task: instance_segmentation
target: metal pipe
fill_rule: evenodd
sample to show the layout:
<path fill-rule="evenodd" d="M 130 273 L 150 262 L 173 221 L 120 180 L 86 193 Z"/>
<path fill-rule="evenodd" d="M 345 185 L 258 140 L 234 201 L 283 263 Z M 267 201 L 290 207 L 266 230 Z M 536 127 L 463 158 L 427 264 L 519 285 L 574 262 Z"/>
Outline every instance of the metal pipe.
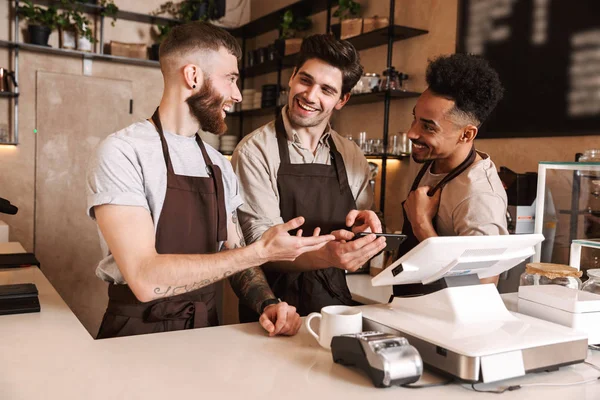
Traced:
<path fill-rule="evenodd" d="M 19 4 L 19 0 L 15 0 L 15 11 L 14 40 L 16 44 L 14 48 L 13 59 L 15 79 L 18 85 L 19 81 L 19 49 L 18 45 L 19 39 L 19 19 L 18 14 Z M 14 114 L 13 119 L 13 141 L 15 144 L 19 144 L 18 123 L 19 121 L 18 116 L 19 88 L 17 85 L 14 89 L 17 96 L 13 98 L 14 104 L 13 110 Z"/>
<path fill-rule="evenodd" d="M 389 130 L 389 122 L 391 99 L 391 95 L 389 91 L 386 91 L 384 101 L 383 151 L 382 160 L 381 185 L 380 194 L 380 204 L 379 211 L 384 214 L 385 208 L 385 204 L 387 164 L 387 154 Z M 395 4 L 395 0 L 390 0 L 390 10 L 389 17 L 388 36 L 387 59 L 387 65 L 388 71 L 392 64 L 393 49 L 394 37 L 394 24 Z"/>

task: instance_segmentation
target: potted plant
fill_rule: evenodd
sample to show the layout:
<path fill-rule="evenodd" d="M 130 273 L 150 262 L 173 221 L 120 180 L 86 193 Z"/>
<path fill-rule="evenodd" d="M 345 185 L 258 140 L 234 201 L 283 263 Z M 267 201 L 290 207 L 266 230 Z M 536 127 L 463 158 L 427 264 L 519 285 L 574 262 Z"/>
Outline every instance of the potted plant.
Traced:
<path fill-rule="evenodd" d="M 283 16 L 280 25 L 280 37 L 275 43 L 275 47 L 280 55 L 285 56 L 299 52 L 301 44 L 303 39 L 298 37 L 299 33 L 309 30 L 312 26 L 312 22 L 307 16 L 294 16 L 292 10 L 287 10 Z"/>
<path fill-rule="evenodd" d="M 24 0 L 23 5 L 19 6 L 18 11 L 19 15 L 23 16 L 28 22 L 29 43 L 44 46 L 48 46 L 48 40 L 51 33 L 57 26 L 57 21 L 58 15 L 56 7 L 52 6 L 45 8 L 32 4 L 31 0 Z"/>
<path fill-rule="evenodd" d="M 59 34 L 59 47 L 66 49 L 75 49 L 77 44 L 77 31 L 74 24 L 72 20 L 71 10 L 67 10 L 57 15 L 57 26 Z"/>
<path fill-rule="evenodd" d="M 77 41 L 77 46 L 78 50 L 88 52 L 92 52 L 93 50 L 92 44 L 96 42 L 93 36 L 93 33 L 90 27 L 91 23 L 88 19 L 83 13 L 79 12 L 74 12 L 72 15 L 74 26 L 77 33 L 78 40 Z"/>
<path fill-rule="evenodd" d="M 338 8 L 332 16 L 337 17 L 341 20 L 341 31 L 338 37 L 345 39 L 355 36 L 360 35 L 362 31 L 362 18 L 358 18 L 360 17 L 361 4 L 353 0 L 340 0 Z"/>

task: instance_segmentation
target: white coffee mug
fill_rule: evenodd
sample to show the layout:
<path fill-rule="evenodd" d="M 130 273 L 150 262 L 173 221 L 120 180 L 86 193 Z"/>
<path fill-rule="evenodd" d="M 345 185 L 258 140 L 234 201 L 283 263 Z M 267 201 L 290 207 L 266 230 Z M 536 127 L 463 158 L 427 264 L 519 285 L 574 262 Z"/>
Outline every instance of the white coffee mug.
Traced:
<path fill-rule="evenodd" d="M 327 349 L 331 348 L 331 341 L 334 336 L 362 332 L 362 312 L 354 307 L 346 306 L 328 306 L 322 308 L 320 313 L 314 312 L 308 315 L 305 321 L 306 327 L 309 332 L 318 342 L 321 346 Z M 319 330 L 319 334 L 315 333 L 309 324 L 313 318 L 320 318 Z"/>

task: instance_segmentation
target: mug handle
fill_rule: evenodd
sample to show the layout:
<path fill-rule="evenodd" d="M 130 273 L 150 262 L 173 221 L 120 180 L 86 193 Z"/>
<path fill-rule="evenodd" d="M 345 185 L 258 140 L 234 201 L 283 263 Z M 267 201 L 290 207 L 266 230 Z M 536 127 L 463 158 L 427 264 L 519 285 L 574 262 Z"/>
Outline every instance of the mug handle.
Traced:
<path fill-rule="evenodd" d="M 317 318 L 321 321 L 322 316 L 321 314 L 317 312 L 313 312 L 308 315 L 305 321 L 305 324 L 308 331 L 319 343 L 320 338 L 319 337 L 312 329 L 310 325 L 310 323 L 313 318 Z"/>

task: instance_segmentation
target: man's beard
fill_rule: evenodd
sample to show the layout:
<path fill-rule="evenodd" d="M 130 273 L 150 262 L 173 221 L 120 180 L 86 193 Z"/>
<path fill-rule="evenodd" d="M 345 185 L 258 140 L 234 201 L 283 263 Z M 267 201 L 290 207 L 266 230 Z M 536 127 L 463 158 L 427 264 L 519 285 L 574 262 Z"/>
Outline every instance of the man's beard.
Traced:
<path fill-rule="evenodd" d="M 222 116 L 224 98 L 217 94 L 207 77 L 204 82 L 198 93 L 192 95 L 186 99 L 188 105 L 192 114 L 199 122 L 202 130 L 219 135 L 226 132 L 227 126 Z"/>

